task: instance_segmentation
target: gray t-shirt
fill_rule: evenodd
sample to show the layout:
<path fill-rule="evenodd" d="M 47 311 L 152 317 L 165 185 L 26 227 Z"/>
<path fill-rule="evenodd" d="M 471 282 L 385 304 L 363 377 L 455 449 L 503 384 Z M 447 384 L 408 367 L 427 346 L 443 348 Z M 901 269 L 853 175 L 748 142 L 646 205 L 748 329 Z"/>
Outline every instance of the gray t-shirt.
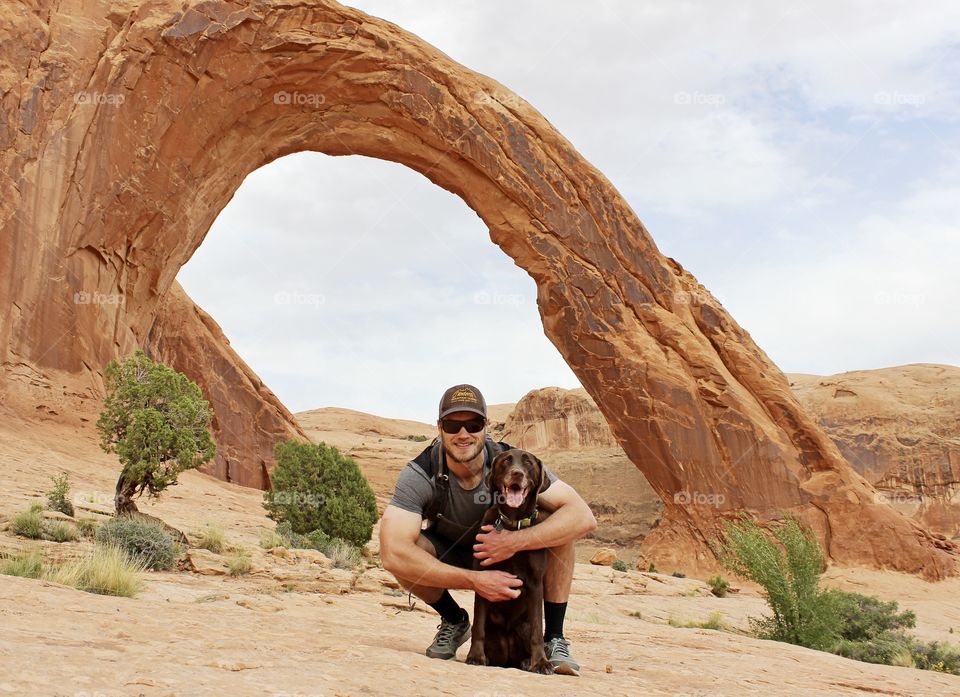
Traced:
<path fill-rule="evenodd" d="M 489 471 L 490 461 L 486 457 L 483 473 L 479 483 L 475 488 L 467 490 L 461 487 L 456 476 L 450 473 L 449 500 L 442 512 L 444 517 L 435 521 L 433 529 L 439 534 L 454 544 L 472 545 L 482 517 L 490 505 L 491 498 L 485 482 L 486 476 Z M 416 462 L 411 461 L 402 469 L 397 481 L 395 491 L 390 504 L 399 508 L 422 515 L 434 497 L 434 484 L 432 479 Z M 551 483 L 558 482 L 558 478 L 548 467 L 544 466 L 544 473 Z"/>

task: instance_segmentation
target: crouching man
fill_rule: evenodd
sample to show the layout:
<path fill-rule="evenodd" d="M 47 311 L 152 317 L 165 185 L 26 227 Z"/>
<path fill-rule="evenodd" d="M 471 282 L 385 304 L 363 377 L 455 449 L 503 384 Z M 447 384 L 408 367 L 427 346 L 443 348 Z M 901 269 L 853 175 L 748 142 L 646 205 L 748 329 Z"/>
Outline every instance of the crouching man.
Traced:
<path fill-rule="evenodd" d="M 493 602 L 519 597 L 522 581 L 510 573 L 494 570 L 472 570 L 474 556 L 483 567 L 507 559 L 519 551 L 544 548 L 549 550 L 544 587 L 545 644 L 547 659 L 562 672 L 579 671 L 580 667 L 570 654 L 569 643 L 563 636 L 563 625 L 574 569 L 574 542 L 597 527 L 591 510 L 575 490 L 545 467 L 545 473 L 552 483 L 540 496 L 538 506 L 552 515 L 534 527 L 498 531 L 479 524 L 491 500 L 484 480 L 494 457 L 511 446 L 493 442 L 486 434 L 486 404 L 481 392 L 471 385 L 457 385 L 445 391 L 439 406 L 438 439 L 402 470 L 392 499 L 380 522 L 380 550 L 383 566 L 395 576 L 403 587 L 434 608 L 442 618 L 433 642 L 426 650 L 426 656 L 449 660 L 472 633 L 468 613 L 458 605 L 447 589 L 468 589 Z"/>

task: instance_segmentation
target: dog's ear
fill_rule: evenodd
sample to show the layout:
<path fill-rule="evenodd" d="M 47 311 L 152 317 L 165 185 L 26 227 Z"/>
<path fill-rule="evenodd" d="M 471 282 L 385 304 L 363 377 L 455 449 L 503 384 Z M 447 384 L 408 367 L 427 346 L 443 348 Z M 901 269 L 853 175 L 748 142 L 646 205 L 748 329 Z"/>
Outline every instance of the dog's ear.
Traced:
<path fill-rule="evenodd" d="M 485 475 L 484 482 L 491 499 L 491 504 L 497 503 L 497 494 L 494 486 L 495 476 L 498 468 L 507 455 L 508 451 L 496 456 L 493 460 L 490 467 L 489 472 Z"/>
<path fill-rule="evenodd" d="M 551 480 L 546 476 L 543 464 L 541 460 L 531 453 L 529 453 L 536 471 L 537 491 L 538 494 L 547 490 L 551 484 Z"/>

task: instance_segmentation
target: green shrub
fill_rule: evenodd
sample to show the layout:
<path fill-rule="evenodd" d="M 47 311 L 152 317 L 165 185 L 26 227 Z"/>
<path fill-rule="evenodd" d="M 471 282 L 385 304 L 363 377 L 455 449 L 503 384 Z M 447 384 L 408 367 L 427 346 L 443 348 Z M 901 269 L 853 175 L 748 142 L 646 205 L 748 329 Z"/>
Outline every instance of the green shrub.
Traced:
<path fill-rule="evenodd" d="M 36 579 L 42 577 L 44 572 L 43 556 L 38 550 L 25 550 L 17 553 L 11 556 L 0 558 L 0 574 Z"/>
<path fill-rule="evenodd" d="M 404 439 L 415 442 L 424 442 L 428 440 L 428 436 L 420 435 L 407 435 Z"/>
<path fill-rule="evenodd" d="M 790 519 L 772 529 L 772 538 L 753 522 L 744 517 L 738 523 L 727 521 L 721 549 L 721 562 L 734 573 L 760 584 L 774 617 L 754 619 L 750 622 L 758 636 L 826 651 L 838 641 L 840 634 L 840 620 L 834 611 L 834 597 L 820 590 L 819 581 L 825 566 L 825 559 L 817 539 L 809 529 Z"/>
<path fill-rule="evenodd" d="M 628 568 L 626 562 L 620 559 L 618 559 L 613 562 L 612 567 L 615 571 L 627 572 Z"/>
<path fill-rule="evenodd" d="M 915 614 L 911 611 L 898 612 L 898 603 L 894 601 L 884 602 L 875 597 L 839 590 L 830 590 L 825 592 L 830 596 L 834 610 L 840 620 L 840 638 L 849 641 L 868 641 L 889 632 L 915 627 L 916 621 Z"/>
<path fill-rule="evenodd" d="M 45 533 L 54 541 L 59 543 L 76 541 L 79 537 L 79 532 L 75 525 L 62 521 L 54 521 L 47 524 L 45 528 Z"/>
<path fill-rule="evenodd" d="M 10 529 L 17 535 L 33 539 L 41 539 L 44 531 L 44 523 L 41 506 L 34 504 L 29 510 L 18 513 L 13 516 L 10 522 Z"/>
<path fill-rule="evenodd" d="M 196 547 L 206 549 L 217 554 L 221 554 L 226 547 L 225 533 L 222 525 L 215 523 L 207 523 L 198 541 Z"/>
<path fill-rule="evenodd" d="M 275 454 L 278 464 L 271 476 L 272 489 L 264 492 L 264 505 L 270 518 L 280 523 L 289 522 L 294 533 L 303 534 L 316 530 L 321 530 L 332 537 L 338 537 L 360 547 L 370 540 L 373 526 L 377 519 L 376 501 L 372 490 L 353 459 L 340 453 L 336 448 L 320 444 L 300 443 L 289 441 L 276 445 Z"/>
<path fill-rule="evenodd" d="M 914 665 L 911 658 L 912 638 L 901 632 L 888 632 L 867 640 L 854 640 L 842 639 L 831 648 L 831 652 L 845 657 L 864 662 L 888 665 Z"/>
<path fill-rule="evenodd" d="M 68 499 L 70 489 L 69 476 L 65 471 L 59 475 L 51 478 L 53 483 L 53 488 L 46 493 L 49 508 L 63 513 L 71 517 L 74 517 L 74 508 L 72 502 Z"/>
<path fill-rule="evenodd" d="M 649 573 L 658 573 L 654 563 L 650 561 L 650 563 L 647 570 Z"/>
<path fill-rule="evenodd" d="M 359 548 L 344 540 L 339 539 L 335 539 L 324 548 L 319 550 L 332 561 L 335 568 L 348 569 L 353 569 L 361 563 L 362 559 L 362 554 Z"/>
<path fill-rule="evenodd" d="M 686 574 L 682 572 L 676 571 L 671 573 L 672 576 L 678 578 L 685 578 Z"/>
<path fill-rule="evenodd" d="M 149 519 L 133 516 L 118 516 L 105 523 L 97 530 L 95 539 L 98 544 L 116 546 L 127 552 L 134 561 L 141 561 L 146 568 L 156 570 L 172 569 L 177 553 L 173 539 L 161 524 Z"/>
<path fill-rule="evenodd" d="M 720 576 L 717 575 L 712 577 L 708 581 L 708 585 L 710 585 L 712 594 L 717 597 L 722 598 L 726 596 L 730 586 L 728 582 Z"/>
<path fill-rule="evenodd" d="M 953 674 L 960 675 L 960 650 L 946 643 L 937 641 L 925 642 L 913 641 L 910 652 L 914 665 L 918 668 Z"/>
<path fill-rule="evenodd" d="M 151 496 L 157 496 L 168 487 L 177 483 L 178 475 L 183 471 L 197 467 L 214 457 L 216 448 L 209 431 L 212 412 L 198 385 L 181 373 L 151 359 L 141 350 L 122 362 L 111 361 L 103 372 L 106 391 L 105 404 L 96 425 L 104 452 L 117 454 L 122 468 L 117 484 L 115 501 L 117 514 L 138 511 L 133 499 L 146 491 Z"/>

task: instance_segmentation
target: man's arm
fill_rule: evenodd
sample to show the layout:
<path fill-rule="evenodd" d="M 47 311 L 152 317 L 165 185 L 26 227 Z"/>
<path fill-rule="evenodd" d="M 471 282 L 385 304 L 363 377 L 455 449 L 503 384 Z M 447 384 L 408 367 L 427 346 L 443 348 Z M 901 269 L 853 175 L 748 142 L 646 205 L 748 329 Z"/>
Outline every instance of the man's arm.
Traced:
<path fill-rule="evenodd" d="M 510 573 L 492 570 L 485 571 L 462 569 L 439 561 L 416 543 L 420 533 L 423 516 L 389 504 L 381 518 L 379 539 L 381 560 L 384 568 L 398 578 L 420 585 L 437 588 L 473 590 L 490 601 L 497 602 L 519 597 L 522 580 Z"/>
<path fill-rule="evenodd" d="M 483 526 L 474 546 L 475 557 L 481 560 L 481 565 L 486 566 L 503 560 L 520 551 L 561 546 L 584 536 L 596 528 L 596 520 L 588 505 L 573 488 L 561 480 L 556 480 L 538 498 L 538 506 L 552 513 L 543 523 L 516 531 L 494 531 L 492 526 Z"/>

